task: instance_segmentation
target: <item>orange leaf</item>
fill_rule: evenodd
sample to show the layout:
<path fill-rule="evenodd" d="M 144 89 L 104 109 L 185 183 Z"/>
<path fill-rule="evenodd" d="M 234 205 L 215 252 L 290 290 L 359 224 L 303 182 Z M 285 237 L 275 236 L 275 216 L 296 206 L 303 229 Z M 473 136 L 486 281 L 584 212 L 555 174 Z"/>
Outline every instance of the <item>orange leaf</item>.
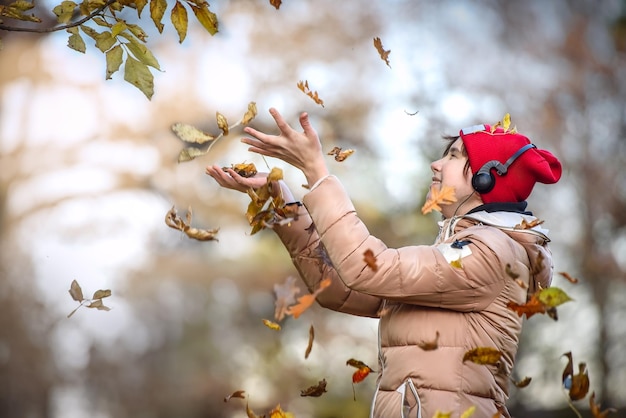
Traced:
<path fill-rule="evenodd" d="M 326 278 L 320 282 L 319 288 L 311 294 L 305 295 L 299 298 L 297 304 L 289 307 L 286 312 L 287 315 L 291 315 L 295 318 L 297 318 L 306 310 L 313 304 L 317 296 L 322 291 L 331 284 L 331 278 Z"/>
<path fill-rule="evenodd" d="M 297 87 L 306 94 L 312 99 L 313 99 L 315 103 L 320 105 L 324 108 L 324 102 L 319 97 L 317 91 L 312 92 L 309 88 L 308 81 L 304 80 L 306 81 L 300 81 L 297 83 Z"/>
<path fill-rule="evenodd" d="M 332 150 L 327 153 L 327 155 L 333 155 L 335 160 L 338 162 L 342 162 L 356 151 L 352 150 L 354 149 L 349 149 L 343 150 L 339 147 L 334 147 Z"/>
<path fill-rule="evenodd" d="M 526 377 L 519 381 L 516 381 L 512 380 L 513 384 L 518 388 L 524 388 L 528 386 L 531 382 L 532 378 L 530 377 Z"/>
<path fill-rule="evenodd" d="M 528 222 L 524 219 L 522 219 L 521 223 L 515 226 L 514 229 L 531 229 L 535 227 L 544 223 L 544 221 L 542 220 L 537 219 L 533 220 L 530 222 Z"/>
<path fill-rule="evenodd" d="M 369 374 L 369 373 L 373 371 L 368 365 L 359 360 L 353 359 L 349 359 L 345 364 L 357 368 L 357 370 L 353 374 L 352 379 L 353 383 L 359 383 L 363 381 Z"/>
<path fill-rule="evenodd" d="M 589 399 L 590 409 L 593 418 L 606 418 L 610 412 L 617 412 L 617 410 L 613 408 L 609 408 L 603 411 L 601 411 L 601 405 L 595 403 L 595 392 L 592 392 L 592 394 Z"/>
<path fill-rule="evenodd" d="M 375 257 L 373 252 L 371 249 L 367 249 L 364 253 L 364 260 L 367 266 L 370 267 L 375 273 L 378 269 L 378 267 L 376 261 L 376 257 Z"/>
<path fill-rule="evenodd" d="M 433 186 L 430 190 L 429 197 L 421 209 L 422 214 L 426 214 L 434 210 L 441 211 L 440 205 L 446 205 L 457 201 L 455 193 L 454 187 L 448 186 L 443 186 L 440 188 Z"/>
<path fill-rule="evenodd" d="M 277 10 L 279 9 L 282 2 L 282 0 L 270 0 L 270 4 L 276 8 Z"/>
<path fill-rule="evenodd" d="M 388 57 L 391 51 L 389 50 L 384 50 L 381 39 L 379 37 L 375 37 L 373 40 L 374 45 L 380 56 L 380 57 L 386 64 L 390 68 L 391 68 Z"/>
<path fill-rule="evenodd" d="M 438 342 L 440 334 L 439 331 L 436 331 L 435 339 L 432 341 L 422 341 L 417 344 L 421 349 L 425 351 L 429 351 L 436 350 L 438 347 Z"/>
<path fill-rule="evenodd" d="M 572 376 L 571 387 L 569 391 L 569 395 L 570 399 L 574 401 L 582 399 L 587 395 L 589 388 L 590 384 L 585 362 L 581 362 L 579 365 L 579 371 L 577 374 Z"/>
<path fill-rule="evenodd" d="M 527 319 L 538 313 L 541 314 L 546 313 L 546 306 L 538 299 L 537 294 L 533 294 L 530 299 L 526 303 L 521 305 L 511 301 L 507 302 L 507 307 L 512 310 L 516 312 L 520 317 L 525 314 Z"/>
<path fill-rule="evenodd" d="M 559 274 L 565 278 L 565 279 L 574 284 L 578 283 L 579 281 L 579 279 L 572 276 L 569 273 L 565 272 L 559 272 Z"/>

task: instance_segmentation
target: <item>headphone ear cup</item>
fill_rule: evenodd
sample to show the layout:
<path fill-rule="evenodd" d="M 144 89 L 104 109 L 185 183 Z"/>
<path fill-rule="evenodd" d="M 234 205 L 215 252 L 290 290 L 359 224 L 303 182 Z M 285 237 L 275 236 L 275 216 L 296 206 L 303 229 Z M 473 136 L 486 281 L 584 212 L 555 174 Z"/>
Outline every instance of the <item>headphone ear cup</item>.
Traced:
<path fill-rule="evenodd" d="M 473 187 L 478 193 L 483 194 L 487 193 L 493 189 L 495 185 L 495 179 L 494 175 L 490 172 L 482 172 L 480 171 L 473 175 L 471 182 Z"/>

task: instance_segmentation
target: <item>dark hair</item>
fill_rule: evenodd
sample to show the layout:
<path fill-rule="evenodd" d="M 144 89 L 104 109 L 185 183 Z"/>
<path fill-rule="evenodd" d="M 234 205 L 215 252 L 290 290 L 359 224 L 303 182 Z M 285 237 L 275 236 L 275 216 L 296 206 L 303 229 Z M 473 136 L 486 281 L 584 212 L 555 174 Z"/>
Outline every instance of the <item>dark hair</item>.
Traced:
<path fill-rule="evenodd" d="M 460 137 L 461 136 L 444 135 L 442 138 L 446 141 L 448 141 L 443 153 L 443 156 L 445 156 L 449 153 L 452 146 Z M 467 159 L 464 169 L 464 174 L 468 174 L 466 173 L 471 169 L 469 159 Z M 466 157 L 468 156 L 467 151 L 464 145 L 461 148 L 462 155 Z"/>

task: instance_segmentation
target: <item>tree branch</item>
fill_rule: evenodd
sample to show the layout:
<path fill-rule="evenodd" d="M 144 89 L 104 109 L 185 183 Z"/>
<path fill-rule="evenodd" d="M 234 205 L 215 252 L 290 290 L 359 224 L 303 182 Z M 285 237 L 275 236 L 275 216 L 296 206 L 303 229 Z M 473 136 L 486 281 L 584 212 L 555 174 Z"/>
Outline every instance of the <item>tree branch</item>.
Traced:
<path fill-rule="evenodd" d="M 46 28 L 34 28 L 16 27 L 0 24 L 0 30 L 16 32 L 46 33 L 49 33 L 57 31 L 63 30 L 81 25 L 86 22 L 92 19 L 99 14 L 105 9 L 118 0 L 107 0 L 106 3 L 95 10 L 87 16 L 75 22 L 65 25 Z"/>

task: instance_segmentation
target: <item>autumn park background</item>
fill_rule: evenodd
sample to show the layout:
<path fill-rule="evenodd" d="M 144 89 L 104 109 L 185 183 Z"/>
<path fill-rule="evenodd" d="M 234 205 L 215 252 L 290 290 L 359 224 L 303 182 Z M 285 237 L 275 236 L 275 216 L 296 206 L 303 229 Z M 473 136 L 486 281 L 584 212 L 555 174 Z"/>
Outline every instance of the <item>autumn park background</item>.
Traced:
<path fill-rule="evenodd" d="M 560 157 L 566 170 L 557 186 L 538 186 L 528 204 L 550 230 L 556 270 L 580 279 L 575 285 L 556 273 L 553 283 L 575 299 L 559 307 L 557 322 L 542 314 L 527 319 L 514 378 L 532 377 L 528 387 L 511 389 L 510 409 L 515 417 L 576 417 L 560 384 L 568 350 L 576 363 L 586 362 L 591 383 L 588 397 L 572 403 L 582 416 L 589 416 L 589 396 L 593 391 L 603 408 L 617 408 L 609 417 L 626 417 L 626 16 L 625 0 L 548 2 L 394 0 L 384 1 L 284 0 L 278 9 L 267 0 L 215 0 L 209 4 L 219 21 L 219 30 L 213 37 L 190 14 L 188 35 L 182 44 L 166 13 L 161 35 L 145 10 L 140 21 L 133 10 L 125 15 L 148 33 L 147 44 L 159 63 L 152 99 L 125 81 L 122 69 L 105 81 L 106 60 L 88 36 L 84 54 L 68 48 L 68 32 L 31 33 L 0 29 L 0 418 L 244 417 L 246 401 L 259 416 L 279 405 L 299 418 L 366 417 L 376 375 L 352 386 L 350 357 L 376 367 L 376 322 L 312 308 L 296 319 L 287 317 L 279 332 L 262 325 L 274 312 L 274 285 L 296 273 L 277 238 L 268 230 L 252 235 L 244 215 L 249 196 L 220 189 L 204 172 L 205 165 L 251 162 L 264 169 L 266 162 L 248 153 L 236 128 L 206 155 L 180 164 L 176 159 L 184 144 L 172 133 L 171 124 L 181 122 L 217 133 L 216 111 L 235 122 L 253 101 L 259 110 L 252 126 L 273 130 L 267 109 L 274 105 L 294 124 L 300 111 L 309 111 L 327 149 L 337 146 L 356 150 L 341 164 L 329 157 L 329 167 L 344 182 L 371 231 L 392 247 L 431 243 L 436 233 L 437 215 L 419 213 L 430 178 L 429 162 L 441 152 L 440 136 L 480 122 L 496 122 L 508 111 L 517 129 Z M 163 219 L 174 205 L 182 216 L 191 207 L 196 228 L 219 228 L 218 241 L 198 242 L 167 226 Z M 67 292 L 75 279 L 88 297 L 101 288 L 112 290 L 105 300 L 110 312 L 83 307 L 67 318 L 79 304 Z M 280 162 L 268 159 L 267 164 L 283 168 L 286 181 L 302 196 L 303 177 Z M 53 1 L 35 3 L 44 27 L 54 27 Z M 328 391 L 320 397 L 301 397 L 299 392 L 325 378 Z M 323 108 L 296 87 L 304 79 L 324 103 Z M 387 66 L 371 41 L 378 36 L 389 53 Z M 303 358 L 312 324 L 316 336 L 309 358 Z M 247 399 L 223 397 L 243 389 Z M 4 26 L 28 24 L 2 18 Z"/>

